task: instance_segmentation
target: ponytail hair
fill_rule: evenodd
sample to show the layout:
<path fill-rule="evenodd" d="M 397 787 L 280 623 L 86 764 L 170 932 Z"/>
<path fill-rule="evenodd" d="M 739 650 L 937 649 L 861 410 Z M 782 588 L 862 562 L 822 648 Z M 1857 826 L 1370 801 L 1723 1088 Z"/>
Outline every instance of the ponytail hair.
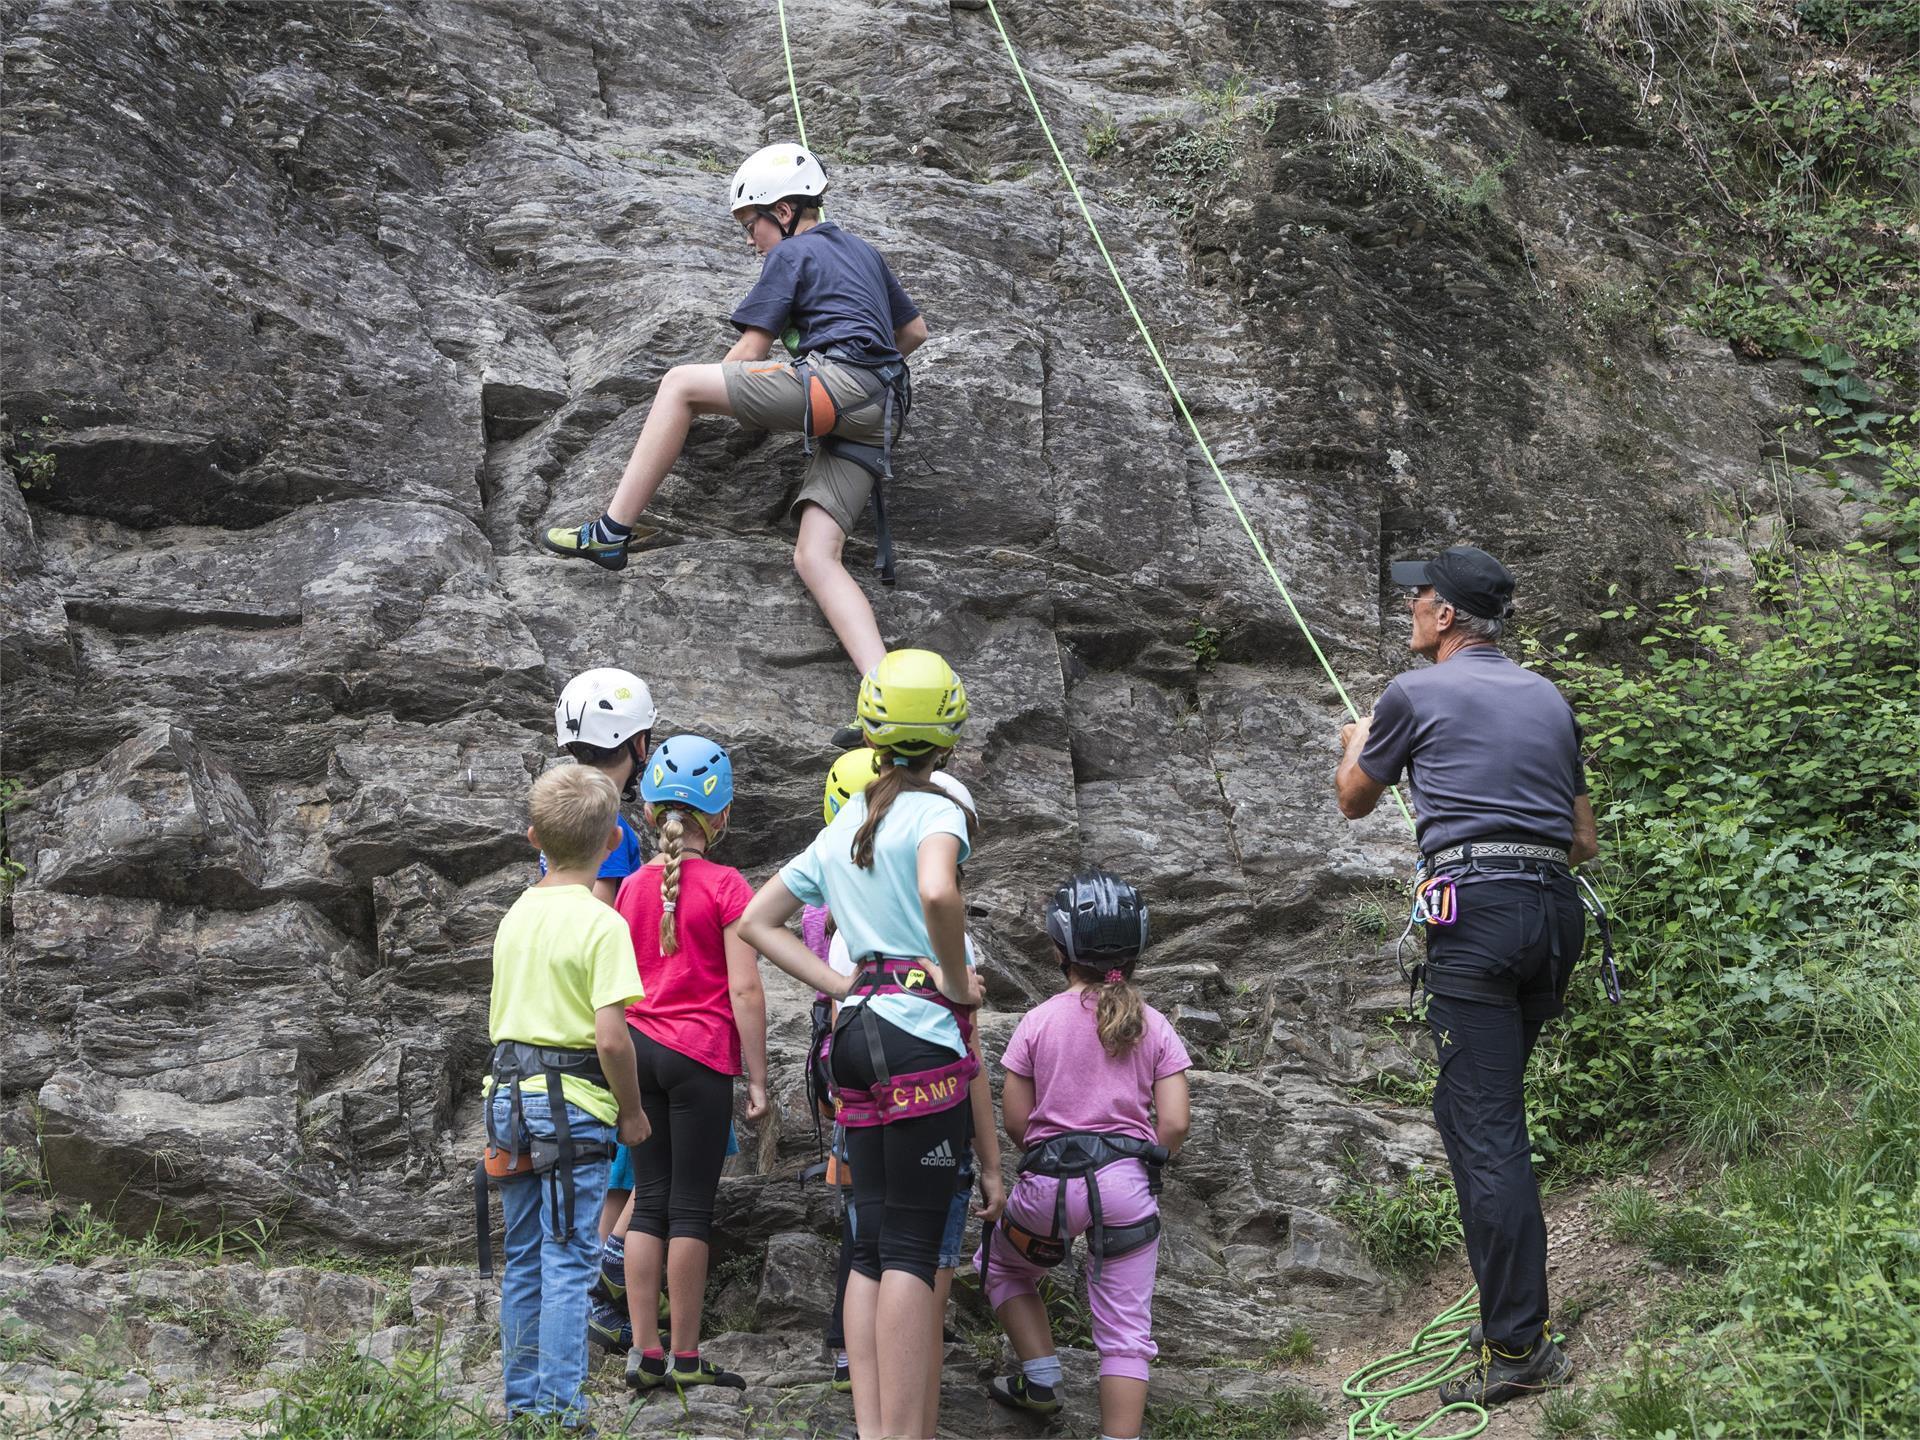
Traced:
<path fill-rule="evenodd" d="M 1089 997 L 1097 996 L 1096 1025 L 1102 1047 L 1111 1058 L 1120 1059 L 1128 1055 L 1144 1036 L 1145 1026 L 1144 1000 L 1130 977 L 1136 961 L 1130 960 L 1102 965 L 1067 963 L 1063 966 L 1070 978 L 1079 980 L 1089 987 L 1082 995 L 1083 1006 Z"/>
<path fill-rule="evenodd" d="M 679 952 L 676 919 L 677 903 L 679 896 L 685 818 L 681 806 L 661 806 L 658 818 L 658 828 L 664 860 L 661 888 L 662 911 L 659 934 L 659 949 L 662 956 L 671 956 Z"/>
<path fill-rule="evenodd" d="M 867 813 L 853 841 L 852 858 L 856 868 L 871 870 L 874 866 L 874 848 L 878 829 L 895 798 L 903 791 L 936 795 L 953 803 L 964 814 L 969 849 L 976 839 L 977 818 L 975 812 L 931 779 L 941 750 L 932 748 L 917 756 L 906 756 L 882 747 L 879 751 L 879 775 L 865 790 Z"/>

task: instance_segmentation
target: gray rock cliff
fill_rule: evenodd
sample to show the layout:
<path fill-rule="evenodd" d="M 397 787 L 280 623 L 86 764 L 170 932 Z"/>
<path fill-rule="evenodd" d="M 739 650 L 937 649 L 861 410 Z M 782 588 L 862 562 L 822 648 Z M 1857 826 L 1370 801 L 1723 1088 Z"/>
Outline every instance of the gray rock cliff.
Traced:
<path fill-rule="evenodd" d="M 718 358 L 755 263 L 723 209 L 724 172 L 792 126 L 774 7 L 703 0 L 414 0 L 382 5 L 4 1 L 5 409 L 17 483 L 1 485 L 5 771 L 29 787 L 5 817 L 8 852 L 26 869 L 8 904 L 0 1102 L 8 1143 L 35 1144 L 61 1197 L 200 1228 L 264 1220 L 298 1243 L 384 1253 L 464 1247 L 493 924 L 532 871 L 521 834 L 527 780 L 549 762 L 552 696 L 581 667 L 618 663 L 650 680 L 668 732 L 698 728 L 732 747 L 742 795 L 723 857 L 758 881 L 812 835 L 831 728 L 848 716 L 854 678 L 789 565 L 798 446 L 703 420 L 655 510 L 668 543 L 616 578 L 536 553 L 531 528 L 598 513 L 667 366 Z M 1439 1154 L 1426 1118 L 1357 1095 L 1408 1058 L 1381 1023 L 1398 1001 L 1391 963 L 1355 910 L 1409 855 L 1397 814 L 1348 825 L 1329 797 L 1339 708 L 1182 425 L 1054 170 L 985 12 L 945 0 L 799 0 L 799 95 L 833 181 L 830 214 L 885 250 L 931 323 L 893 497 L 900 585 L 871 591 L 888 640 L 940 649 L 965 677 L 975 714 L 955 768 L 980 801 L 987 836 L 966 878 L 990 977 L 989 1050 L 1053 983 L 1034 916 L 1042 887 L 1083 858 L 1128 872 L 1153 900 L 1157 941 L 1144 983 L 1196 1048 L 1195 1133 L 1168 1184 L 1163 1343 L 1170 1354 L 1257 1353 L 1288 1325 L 1380 1310 L 1386 1286 L 1329 1212 L 1351 1166 L 1378 1178 Z M 1552 58 L 1492 4 L 1014 1 L 1002 8 L 1111 247 L 1254 527 L 1362 707 L 1404 659 L 1388 558 L 1471 538 L 1514 564 L 1530 622 L 1585 629 L 1613 583 L 1655 590 L 1721 495 L 1759 484 L 1765 418 L 1789 381 L 1682 332 L 1600 333 L 1580 322 L 1579 294 L 1654 292 L 1672 261 L 1633 213 L 1685 205 L 1691 172 L 1638 127 L 1630 100 L 1577 48 Z M 805 1233 L 832 1228 L 827 1198 L 795 1187 L 813 1142 L 798 1082 L 805 996 L 773 977 L 779 1144 L 764 1172 L 751 1135 L 723 1207 L 729 1245 L 779 1244 L 761 1303 L 796 1325 L 820 1306 Z"/>

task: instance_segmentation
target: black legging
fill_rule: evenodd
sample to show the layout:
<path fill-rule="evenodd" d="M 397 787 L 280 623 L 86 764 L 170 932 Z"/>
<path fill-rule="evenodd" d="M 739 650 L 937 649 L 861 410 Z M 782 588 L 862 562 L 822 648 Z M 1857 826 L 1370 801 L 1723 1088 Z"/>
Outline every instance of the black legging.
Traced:
<path fill-rule="evenodd" d="M 875 1281 L 887 1270 L 910 1272 L 932 1288 L 957 1178 L 959 1158 L 971 1128 L 970 1105 L 965 1101 L 939 1113 L 867 1127 L 849 1127 L 846 1132 L 855 1217 L 851 1270 Z M 843 1086 L 869 1090 L 876 1079 L 862 1028 L 869 1023 L 878 1025 L 886 1065 L 894 1076 L 947 1066 L 958 1058 L 951 1049 L 918 1038 L 884 1020 L 860 1018 L 856 1008 L 836 1038 L 832 1055 L 834 1080 Z"/>
<path fill-rule="evenodd" d="M 634 1172 L 633 1208 L 628 1230 L 656 1237 L 707 1240 L 732 1117 L 734 1079 L 657 1042 L 630 1025 L 636 1059 L 642 1107 L 650 1125 L 649 1139 L 632 1148 Z"/>

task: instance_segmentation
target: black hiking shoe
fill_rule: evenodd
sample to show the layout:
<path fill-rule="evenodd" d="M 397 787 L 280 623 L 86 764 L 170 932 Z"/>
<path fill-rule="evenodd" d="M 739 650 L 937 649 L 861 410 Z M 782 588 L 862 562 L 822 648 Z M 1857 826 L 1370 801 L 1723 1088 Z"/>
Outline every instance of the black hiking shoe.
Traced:
<path fill-rule="evenodd" d="M 743 1377 L 724 1370 L 712 1362 L 702 1358 L 688 1361 L 675 1356 L 669 1375 L 674 1385 L 682 1389 L 700 1385 L 710 1385 L 737 1390 L 744 1390 L 748 1387 Z"/>
<path fill-rule="evenodd" d="M 648 1357 L 641 1350 L 632 1349 L 628 1352 L 625 1371 L 625 1381 L 629 1388 L 641 1394 L 662 1387 L 667 1383 L 668 1367 L 665 1357 Z"/>
<path fill-rule="evenodd" d="M 595 1303 L 589 1317 L 588 1332 L 591 1342 L 617 1355 L 631 1350 L 632 1335 L 630 1319 L 625 1307 L 608 1302 Z"/>
<path fill-rule="evenodd" d="M 1051 1414 L 1060 1410 L 1062 1403 L 1053 1387 L 1040 1385 L 1030 1381 L 1023 1373 L 1009 1376 L 995 1377 L 989 1385 L 990 1398 L 1004 1405 L 1039 1414 Z"/>
<path fill-rule="evenodd" d="M 588 560 L 604 569 L 618 572 L 626 567 L 630 550 L 636 537 L 647 538 L 658 532 L 637 530 L 624 541 L 607 544 L 593 538 L 593 521 L 584 525 L 546 528 L 537 533 L 536 540 L 541 548 L 567 558 Z"/>
<path fill-rule="evenodd" d="M 1443 1383 L 1439 1388 L 1440 1404 L 1471 1403 L 1488 1407 L 1564 1385 L 1571 1379 L 1574 1368 L 1572 1360 L 1549 1339 L 1544 1337 L 1523 1357 L 1510 1357 L 1483 1345 L 1472 1370 Z"/>

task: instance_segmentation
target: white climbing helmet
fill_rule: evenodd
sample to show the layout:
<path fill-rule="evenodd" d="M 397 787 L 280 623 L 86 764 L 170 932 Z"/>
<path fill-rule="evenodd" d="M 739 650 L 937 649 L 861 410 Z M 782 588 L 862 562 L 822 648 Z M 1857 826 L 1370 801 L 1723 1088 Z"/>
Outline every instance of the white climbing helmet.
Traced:
<path fill-rule="evenodd" d="M 578 674 L 564 687 L 554 711 L 556 745 L 583 742 L 605 749 L 614 749 L 655 726 L 656 709 L 646 683 L 630 672 L 614 668 L 596 668 Z"/>
<path fill-rule="evenodd" d="M 762 148 L 752 155 L 735 172 L 728 190 L 730 212 L 737 213 L 743 209 L 765 207 L 797 195 L 818 199 L 826 193 L 827 178 L 822 167 L 810 151 L 797 144 L 779 143 Z"/>

